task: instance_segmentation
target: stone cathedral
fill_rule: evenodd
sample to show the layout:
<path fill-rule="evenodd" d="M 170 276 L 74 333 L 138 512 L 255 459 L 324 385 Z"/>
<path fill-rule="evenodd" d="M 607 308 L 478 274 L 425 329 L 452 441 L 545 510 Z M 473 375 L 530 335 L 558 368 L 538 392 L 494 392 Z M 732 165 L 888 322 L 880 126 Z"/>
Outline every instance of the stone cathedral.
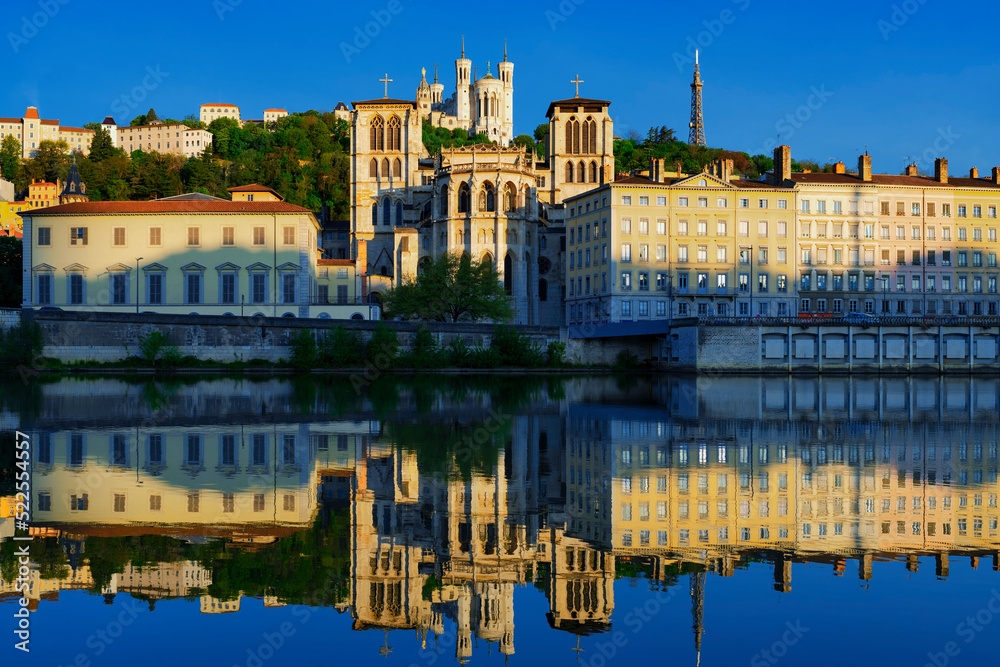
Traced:
<path fill-rule="evenodd" d="M 465 58 L 464 45 L 461 58 L 456 61 L 456 94 L 444 101 L 442 83 L 427 84 L 425 73 L 413 101 L 389 97 L 387 76 L 384 98 L 353 102 L 351 118 L 351 242 L 363 293 L 370 291 L 373 298 L 395 284 L 414 279 L 421 263 L 446 252 L 462 252 L 473 258 L 494 261 L 509 294 L 514 297 L 517 324 L 556 326 L 565 324 L 565 212 L 562 201 L 613 180 L 613 123 L 608 113 L 609 101 L 579 98 L 579 76 L 576 97 L 552 102 L 548 107 L 549 141 L 543 159 L 513 146 L 512 65 L 507 59 L 506 49 L 496 77 L 490 73 L 472 82 L 469 75 L 471 61 Z M 494 143 L 448 149 L 429 156 L 422 142 L 422 123 L 485 133 Z"/>

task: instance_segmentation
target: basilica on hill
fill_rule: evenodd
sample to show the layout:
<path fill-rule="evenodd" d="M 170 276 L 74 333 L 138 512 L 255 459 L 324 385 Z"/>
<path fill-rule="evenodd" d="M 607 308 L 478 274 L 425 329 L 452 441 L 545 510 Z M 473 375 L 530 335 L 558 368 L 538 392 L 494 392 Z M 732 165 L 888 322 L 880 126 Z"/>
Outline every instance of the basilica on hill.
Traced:
<path fill-rule="evenodd" d="M 455 61 L 456 90 L 447 100 L 435 71 L 434 84 L 427 83 L 425 70 L 414 100 L 390 98 L 386 76 L 384 97 L 353 102 L 351 113 L 351 243 L 363 287 L 375 300 L 384 289 L 415 278 L 420 265 L 443 253 L 458 252 L 495 262 L 508 293 L 514 297 L 517 324 L 557 326 L 565 322 L 565 220 L 563 200 L 613 180 L 613 123 L 608 111 L 609 101 L 579 97 L 580 78 L 576 77 L 576 97 L 551 102 L 547 110 L 550 136 L 542 159 L 513 145 L 513 66 L 504 47 L 503 60 L 480 77 L 465 54 L 464 41 L 460 58 Z M 492 143 L 441 150 L 437 155 L 428 154 L 422 140 L 422 124 L 486 134 Z"/>

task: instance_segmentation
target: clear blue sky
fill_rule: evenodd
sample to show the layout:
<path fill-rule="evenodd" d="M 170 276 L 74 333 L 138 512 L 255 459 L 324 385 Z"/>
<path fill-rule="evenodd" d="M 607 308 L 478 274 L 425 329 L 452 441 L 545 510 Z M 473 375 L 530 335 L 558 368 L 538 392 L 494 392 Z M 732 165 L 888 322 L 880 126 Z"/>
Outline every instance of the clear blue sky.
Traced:
<path fill-rule="evenodd" d="M 1000 165 L 1000 135 L 996 131 L 1000 101 L 1000 57 L 995 40 L 1000 8 L 990 2 L 967 5 L 922 0 L 823 3 L 714 0 L 698 3 L 624 3 L 612 6 L 593 0 L 560 0 L 426 6 L 413 0 L 379 0 L 356 3 L 286 3 L 258 0 L 181 0 L 170 3 L 92 3 L 79 0 L 6 0 L 2 51 L 6 75 L 0 115 L 19 116 L 28 104 L 38 105 L 41 115 L 75 126 L 113 114 L 122 124 L 153 106 L 161 117 L 183 117 L 207 102 L 235 103 L 248 118 L 261 118 L 263 108 L 332 109 L 338 102 L 381 97 L 384 72 L 393 79 L 389 95 L 413 99 L 422 67 L 438 62 L 447 97 L 455 86 L 454 64 L 464 32 L 468 55 L 483 74 L 487 63 L 500 61 L 505 36 L 514 65 L 516 133 L 530 133 L 543 119 L 549 101 L 574 95 L 570 79 L 580 74 L 582 95 L 609 99 L 618 135 L 666 124 L 686 139 L 689 112 L 692 44 L 700 41 L 708 145 L 756 153 L 768 151 L 777 139 L 790 144 L 795 159 L 843 159 L 851 167 L 867 144 L 877 172 L 899 173 L 906 157 L 922 159 L 947 156 L 953 174 Z M 356 49 L 355 36 L 373 20 L 374 11 L 386 25 L 370 25 L 370 43 L 345 55 L 344 44 Z M 138 86 L 142 101 L 122 100 Z"/>

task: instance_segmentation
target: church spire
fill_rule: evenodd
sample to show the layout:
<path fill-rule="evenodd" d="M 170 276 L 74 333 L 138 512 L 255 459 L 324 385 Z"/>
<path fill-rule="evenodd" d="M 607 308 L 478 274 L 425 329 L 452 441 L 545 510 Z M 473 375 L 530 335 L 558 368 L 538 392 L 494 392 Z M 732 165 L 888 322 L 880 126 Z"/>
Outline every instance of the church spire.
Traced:
<path fill-rule="evenodd" d="M 465 44 L 464 35 L 463 33 L 462 38 L 462 39 L 461 59 L 465 60 Z"/>
<path fill-rule="evenodd" d="M 438 63 L 434 63 L 434 84 L 438 84 Z"/>
<path fill-rule="evenodd" d="M 505 37 L 504 42 L 504 55 L 503 62 L 507 62 L 508 60 L 507 45 L 507 40 Z"/>

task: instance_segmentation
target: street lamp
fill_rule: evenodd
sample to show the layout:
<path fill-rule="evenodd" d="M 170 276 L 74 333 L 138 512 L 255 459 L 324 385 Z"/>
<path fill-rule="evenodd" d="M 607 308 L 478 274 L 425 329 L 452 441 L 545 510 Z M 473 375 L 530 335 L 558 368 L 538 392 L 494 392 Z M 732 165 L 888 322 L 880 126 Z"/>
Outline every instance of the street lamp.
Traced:
<path fill-rule="evenodd" d="M 144 258 L 139 256 L 136 260 L 136 313 L 139 314 L 140 298 L 140 289 L 139 266 L 139 262 Z"/>

